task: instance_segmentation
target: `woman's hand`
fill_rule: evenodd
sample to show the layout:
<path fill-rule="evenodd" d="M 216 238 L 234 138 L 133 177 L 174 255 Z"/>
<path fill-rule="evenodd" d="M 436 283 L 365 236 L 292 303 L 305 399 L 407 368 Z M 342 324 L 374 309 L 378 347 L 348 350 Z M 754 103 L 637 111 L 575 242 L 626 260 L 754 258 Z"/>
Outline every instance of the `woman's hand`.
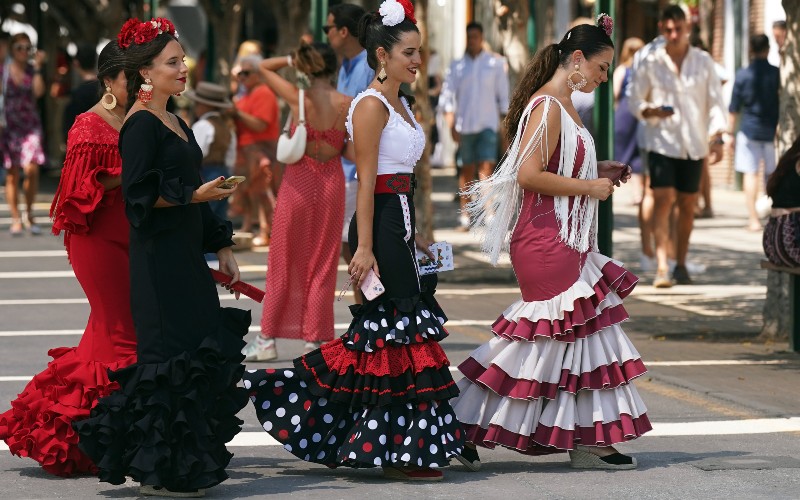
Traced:
<path fill-rule="evenodd" d="M 416 247 L 431 259 L 436 260 L 435 256 L 432 252 L 429 247 L 434 243 L 429 240 L 419 233 L 415 234 L 415 241 Z"/>
<path fill-rule="evenodd" d="M 235 191 L 236 187 L 229 189 L 225 189 L 217 187 L 226 179 L 223 177 L 219 177 L 203 184 L 194 192 L 191 200 L 193 203 L 197 203 L 209 201 L 223 200 L 229 196 Z"/>
<path fill-rule="evenodd" d="M 589 185 L 586 195 L 604 202 L 613 192 L 614 188 L 612 181 L 610 179 L 603 177 L 586 181 Z"/>
<path fill-rule="evenodd" d="M 361 286 L 371 268 L 379 278 L 380 275 L 376 259 L 371 249 L 359 247 L 356 251 L 348 267 L 348 272 L 353 281 L 353 290 L 359 290 Z"/>
<path fill-rule="evenodd" d="M 598 161 L 598 177 L 610 179 L 615 186 L 620 186 L 620 183 L 624 183 L 631 178 L 632 172 L 630 166 L 620 162 L 612 160 Z"/>
<path fill-rule="evenodd" d="M 223 287 L 227 289 L 232 293 L 234 293 L 236 299 L 238 300 L 240 296 L 240 292 L 231 290 L 233 284 L 239 281 L 240 277 L 240 272 L 231 247 L 226 247 L 221 249 L 216 253 L 219 261 L 219 270 L 231 276 L 232 276 L 231 282 L 227 284 L 222 284 Z"/>

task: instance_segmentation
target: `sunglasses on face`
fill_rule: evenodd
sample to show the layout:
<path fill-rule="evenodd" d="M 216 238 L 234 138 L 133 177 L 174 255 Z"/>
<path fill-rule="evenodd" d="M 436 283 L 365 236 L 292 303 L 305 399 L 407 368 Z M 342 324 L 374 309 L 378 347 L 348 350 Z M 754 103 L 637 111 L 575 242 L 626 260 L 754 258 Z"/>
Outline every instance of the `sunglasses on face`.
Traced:
<path fill-rule="evenodd" d="M 322 30 L 326 37 L 331 29 L 335 29 L 337 27 L 334 25 L 326 25 L 322 27 Z"/>
<path fill-rule="evenodd" d="M 238 74 L 239 77 L 246 78 L 250 76 L 254 72 L 251 70 L 240 70 Z"/>
<path fill-rule="evenodd" d="M 32 47 L 32 45 L 26 44 L 15 44 L 13 47 L 14 50 L 19 51 L 23 51 L 27 52 L 31 51 Z"/>

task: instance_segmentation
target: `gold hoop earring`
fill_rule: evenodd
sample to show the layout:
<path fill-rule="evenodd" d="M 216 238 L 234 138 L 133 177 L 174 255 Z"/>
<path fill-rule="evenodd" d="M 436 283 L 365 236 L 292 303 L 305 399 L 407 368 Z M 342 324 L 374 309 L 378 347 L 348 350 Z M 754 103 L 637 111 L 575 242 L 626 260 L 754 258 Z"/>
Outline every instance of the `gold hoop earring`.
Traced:
<path fill-rule="evenodd" d="M 110 86 L 106 85 L 104 94 L 101 99 L 101 104 L 104 109 L 108 110 L 112 110 L 116 108 L 117 104 L 117 100 L 115 95 L 111 91 Z M 110 96 L 110 103 L 106 98 Z"/>
<path fill-rule="evenodd" d="M 385 62 L 381 61 L 381 67 L 380 71 L 377 76 L 377 80 L 382 84 L 385 82 L 388 77 L 385 70 Z"/>
<path fill-rule="evenodd" d="M 588 82 L 585 76 L 579 71 L 579 66 L 576 62 L 575 66 L 575 70 L 568 75 L 567 81 L 567 85 L 571 90 L 576 91 L 580 90 L 586 86 Z M 577 74 L 580 78 L 579 82 L 574 82 L 573 78 Z"/>

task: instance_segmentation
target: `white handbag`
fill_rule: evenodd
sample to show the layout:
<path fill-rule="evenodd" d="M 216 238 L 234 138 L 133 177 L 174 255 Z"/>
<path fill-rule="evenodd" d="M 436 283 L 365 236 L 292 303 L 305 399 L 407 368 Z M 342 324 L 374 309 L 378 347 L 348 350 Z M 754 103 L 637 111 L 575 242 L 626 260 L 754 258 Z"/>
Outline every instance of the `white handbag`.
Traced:
<path fill-rule="evenodd" d="M 283 130 L 278 140 L 276 157 L 279 161 L 285 164 L 290 164 L 299 161 L 305 153 L 307 134 L 305 122 L 304 103 L 304 90 L 299 88 L 299 121 L 295 129 L 294 135 L 291 135 L 291 126 L 292 117 L 290 112 Z"/>

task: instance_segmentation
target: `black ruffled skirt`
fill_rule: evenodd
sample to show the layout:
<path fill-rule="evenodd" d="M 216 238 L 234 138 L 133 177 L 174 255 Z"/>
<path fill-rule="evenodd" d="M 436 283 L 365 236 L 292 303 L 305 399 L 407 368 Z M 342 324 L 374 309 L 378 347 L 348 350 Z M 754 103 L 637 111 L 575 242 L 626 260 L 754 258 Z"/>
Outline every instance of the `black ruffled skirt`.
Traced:
<path fill-rule="evenodd" d="M 224 446 L 241 430 L 242 421 L 235 415 L 247 404 L 247 390 L 235 386 L 244 372 L 242 349 L 250 321 L 250 311 L 222 307 L 220 325 L 215 335 L 207 336 L 192 352 L 186 351 L 159 363 L 137 363 L 121 370 L 109 373 L 109 379 L 120 384 L 120 390 L 100 400 L 87 419 L 72 424 L 80 436 L 80 448 L 98 465 L 100 481 L 122 485 L 127 475 L 143 484 L 164 487 L 173 491 L 191 491 L 216 485 L 228 478 L 225 469 L 233 455 Z"/>
<path fill-rule="evenodd" d="M 333 466 L 367 467 L 382 466 L 443 466 L 463 449 L 463 431 L 448 401 L 459 394 L 449 369 L 449 361 L 438 342 L 448 336 L 444 326 L 446 317 L 434 297 L 435 276 L 419 279 L 414 255 L 413 206 L 406 195 L 375 195 L 374 249 L 386 293 L 362 306 L 352 306 L 353 321 L 343 336 L 295 360 L 293 369 L 249 370 L 243 378 L 263 428 L 283 444 L 284 448 L 303 460 Z M 355 216 L 351 225 L 350 244 L 354 247 L 356 230 Z"/>

